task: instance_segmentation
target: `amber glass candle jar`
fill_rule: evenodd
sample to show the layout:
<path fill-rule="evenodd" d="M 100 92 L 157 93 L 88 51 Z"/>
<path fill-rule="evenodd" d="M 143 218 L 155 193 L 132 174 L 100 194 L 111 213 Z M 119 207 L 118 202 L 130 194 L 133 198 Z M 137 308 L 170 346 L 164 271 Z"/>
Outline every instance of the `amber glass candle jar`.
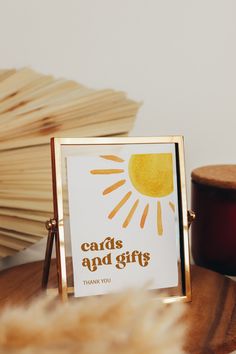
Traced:
<path fill-rule="evenodd" d="M 196 214 L 196 218 L 191 227 L 191 245 L 193 258 L 196 264 L 216 271 L 223 274 L 236 275 L 236 165 L 217 165 L 213 166 L 206 166 L 195 169 L 192 173 L 192 179 L 191 208 Z"/>

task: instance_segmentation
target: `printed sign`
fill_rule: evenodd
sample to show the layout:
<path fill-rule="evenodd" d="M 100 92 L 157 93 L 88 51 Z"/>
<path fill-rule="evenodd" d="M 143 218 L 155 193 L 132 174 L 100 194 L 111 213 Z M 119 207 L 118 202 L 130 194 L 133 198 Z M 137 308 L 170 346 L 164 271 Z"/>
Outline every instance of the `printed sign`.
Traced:
<path fill-rule="evenodd" d="M 100 147 L 98 153 L 95 148 L 86 154 L 67 156 L 66 160 L 68 184 L 71 247 L 72 251 L 74 286 L 74 296 L 78 297 L 103 294 L 117 291 L 130 287 L 146 286 L 150 289 L 157 289 L 174 287 L 178 286 L 179 234 L 179 219 L 175 144 L 160 143 L 154 144 L 113 145 Z"/>

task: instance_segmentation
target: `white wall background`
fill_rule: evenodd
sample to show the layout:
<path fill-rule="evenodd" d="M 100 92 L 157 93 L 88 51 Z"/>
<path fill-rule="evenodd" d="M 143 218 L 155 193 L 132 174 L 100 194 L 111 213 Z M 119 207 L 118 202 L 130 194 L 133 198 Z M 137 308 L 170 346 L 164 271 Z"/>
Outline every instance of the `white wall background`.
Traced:
<path fill-rule="evenodd" d="M 75 79 L 86 85 L 96 88 L 110 87 L 126 91 L 130 97 L 144 102 L 132 135 L 168 135 L 181 134 L 185 136 L 187 176 L 189 181 L 191 169 L 201 165 L 219 163 L 236 163 L 235 151 L 236 147 L 235 133 L 236 129 L 236 1 L 232 0 L 75 0 L 0 0 L 0 68 L 29 66 L 44 73 L 51 73 L 57 76 Z"/>

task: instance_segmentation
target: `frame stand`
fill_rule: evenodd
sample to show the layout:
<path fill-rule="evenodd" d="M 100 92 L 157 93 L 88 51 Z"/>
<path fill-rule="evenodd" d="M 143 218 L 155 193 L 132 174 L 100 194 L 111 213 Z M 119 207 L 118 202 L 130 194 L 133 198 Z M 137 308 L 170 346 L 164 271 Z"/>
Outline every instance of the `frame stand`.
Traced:
<path fill-rule="evenodd" d="M 188 210 L 187 215 L 188 224 L 188 228 L 190 228 L 191 225 L 194 220 L 195 220 L 196 216 L 195 212 L 191 210 Z"/>
<path fill-rule="evenodd" d="M 47 243 L 46 248 L 44 264 L 43 270 L 42 283 L 42 289 L 45 290 L 47 289 L 48 282 L 50 269 L 51 259 L 54 241 L 57 235 L 58 231 L 57 227 L 57 223 L 56 219 L 51 219 L 46 221 L 45 226 L 48 231 Z"/>

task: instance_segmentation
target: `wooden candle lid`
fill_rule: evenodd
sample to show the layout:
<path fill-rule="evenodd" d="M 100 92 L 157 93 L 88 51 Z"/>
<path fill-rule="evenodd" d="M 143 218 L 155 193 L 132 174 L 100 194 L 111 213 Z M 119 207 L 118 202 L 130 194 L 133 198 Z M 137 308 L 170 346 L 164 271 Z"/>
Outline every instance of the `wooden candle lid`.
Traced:
<path fill-rule="evenodd" d="M 236 165 L 212 165 L 208 166 L 205 166 L 198 168 L 194 170 L 193 171 L 191 175 L 193 181 L 202 184 L 206 185 L 213 186 L 225 189 L 229 189 L 236 190 Z"/>

